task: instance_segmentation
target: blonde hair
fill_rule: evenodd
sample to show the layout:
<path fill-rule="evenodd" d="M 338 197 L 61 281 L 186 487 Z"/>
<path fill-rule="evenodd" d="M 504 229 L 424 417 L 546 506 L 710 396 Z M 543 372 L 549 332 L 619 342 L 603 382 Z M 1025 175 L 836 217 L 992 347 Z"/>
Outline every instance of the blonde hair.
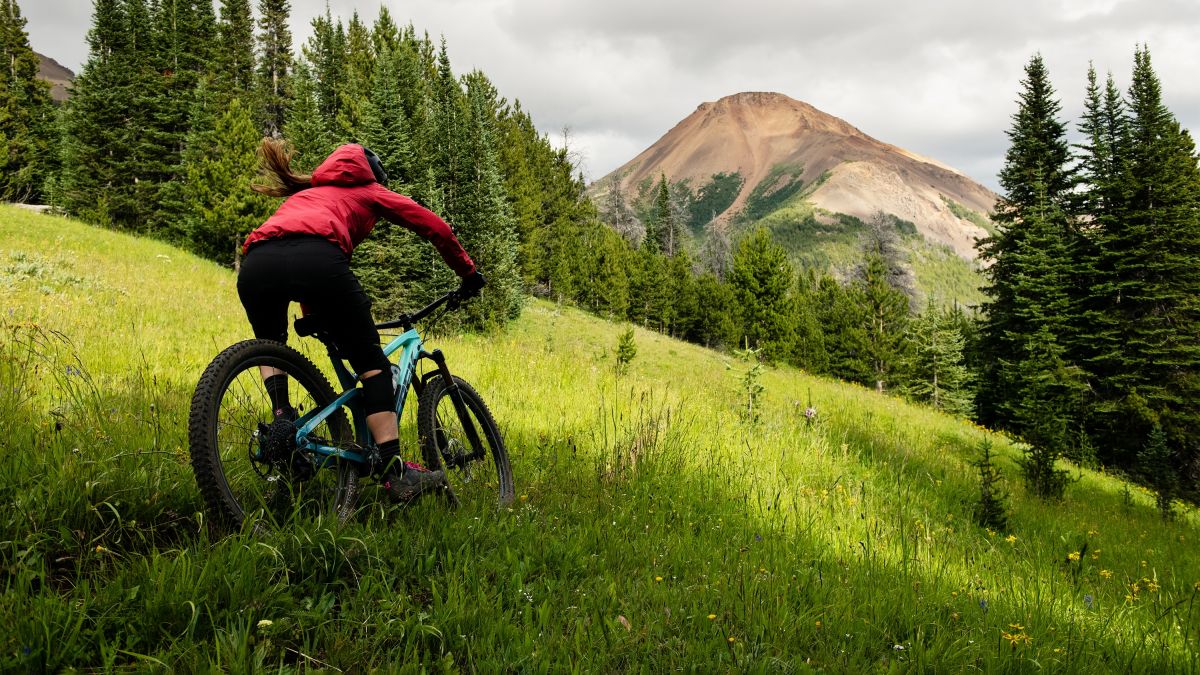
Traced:
<path fill-rule="evenodd" d="M 254 191 L 274 197 L 288 197 L 302 190 L 312 187 L 312 175 L 295 173 L 291 167 L 291 161 L 295 154 L 294 149 L 286 140 L 266 137 L 262 140 L 258 153 L 260 159 L 259 180 L 250 185 Z"/>

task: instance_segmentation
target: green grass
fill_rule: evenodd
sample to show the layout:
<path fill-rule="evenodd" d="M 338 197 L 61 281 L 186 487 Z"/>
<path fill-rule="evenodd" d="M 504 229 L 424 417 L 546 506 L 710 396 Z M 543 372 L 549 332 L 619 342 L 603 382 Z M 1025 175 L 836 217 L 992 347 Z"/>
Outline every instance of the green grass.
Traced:
<path fill-rule="evenodd" d="M 475 503 L 451 513 L 430 502 L 405 511 L 386 509 L 373 488 L 363 498 L 382 507 L 344 528 L 322 520 L 298 521 L 269 535 L 210 536 L 187 458 L 185 424 L 190 393 L 205 364 L 222 346 L 249 336 L 229 272 L 164 245 L 0 206 L 0 499 L 9 506 L 0 518 L 0 670 L 280 670 L 647 671 L 783 671 L 1194 672 L 1200 669 L 1200 513 L 1187 509 L 1175 523 L 1161 522 L 1149 495 L 1103 473 L 1072 469 L 1079 477 L 1060 504 L 1041 503 L 1018 484 L 1014 444 L 979 427 L 860 388 L 783 369 L 767 371 L 760 423 L 744 424 L 735 408 L 742 363 L 640 330 L 629 375 L 615 377 L 613 350 L 623 329 L 574 310 L 534 301 L 505 332 L 432 340 L 487 399 L 507 435 L 519 500 L 503 512 Z M 984 438 L 993 438 L 1009 492 L 1011 532 L 987 532 L 970 521 L 976 486 L 971 461 Z M 815 424 L 805 424 L 801 410 L 810 403 L 819 410 Z"/>

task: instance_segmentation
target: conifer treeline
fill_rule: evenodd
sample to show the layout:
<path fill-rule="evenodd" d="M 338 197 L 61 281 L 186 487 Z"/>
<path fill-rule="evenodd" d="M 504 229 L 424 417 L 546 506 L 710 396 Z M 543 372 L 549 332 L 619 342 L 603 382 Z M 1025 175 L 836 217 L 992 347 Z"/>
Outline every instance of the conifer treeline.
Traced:
<path fill-rule="evenodd" d="M 1200 223 L 1200 172 L 1193 140 L 1162 103 L 1161 84 L 1153 71 L 1147 47 L 1135 52 L 1132 83 L 1123 97 L 1110 74 L 1103 86 L 1089 69 L 1083 118 L 1077 126 L 1082 142 L 1072 148 L 1042 57 L 1031 58 L 1010 133 L 1011 144 L 1000 180 L 1005 193 L 995 213 L 1000 231 L 984 245 L 990 283 L 979 343 L 981 420 L 1015 430 L 1051 460 L 1060 454 L 1134 471 L 1157 489 L 1165 502 L 1194 490 L 1200 474 Z"/>

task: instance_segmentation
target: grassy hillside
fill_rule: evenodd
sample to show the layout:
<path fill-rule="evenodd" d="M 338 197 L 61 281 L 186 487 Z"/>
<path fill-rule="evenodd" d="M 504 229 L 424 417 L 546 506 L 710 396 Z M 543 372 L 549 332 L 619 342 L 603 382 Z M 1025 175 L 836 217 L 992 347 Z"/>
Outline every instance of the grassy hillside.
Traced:
<path fill-rule="evenodd" d="M 519 500 L 504 512 L 474 503 L 452 513 L 431 502 L 406 510 L 381 509 L 345 527 L 313 519 L 267 535 L 209 536 L 186 452 L 185 420 L 191 390 L 206 362 L 225 345 L 249 336 L 230 273 L 164 245 L 0 206 L 0 500 L 9 505 L 0 516 L 0 671 L 133 667 L 150 670 L 271 670 L 666 671 L 935 671 L 1194 672 L 1200 669 L 1200 515 L 1193 509 L 1171 524 L 1159 521 L 1150 496 L 1105 474 L 1081 470 L 1062 504 L 1041 504 L 1021 489 L 1011 442 L 972 425 L 859 388 L 784 370 L 768 370 L 758 423 L 743 422 L 738 382 L 747 367 L 724 356 L 640 330 L 630 374 L 614 376 L 612 351 L 623 328 L 566 308 L 535 302 L 503 333 L 431 340 L 487 399 L 507 434 Z M 977 484 L 972 463 L 983 440 L 993 440 L 1009 493 L 1011 530 L 994 533 L 971 524 Z M 809 403 L 819 412 L 810 425 L 801 412 Z"/>

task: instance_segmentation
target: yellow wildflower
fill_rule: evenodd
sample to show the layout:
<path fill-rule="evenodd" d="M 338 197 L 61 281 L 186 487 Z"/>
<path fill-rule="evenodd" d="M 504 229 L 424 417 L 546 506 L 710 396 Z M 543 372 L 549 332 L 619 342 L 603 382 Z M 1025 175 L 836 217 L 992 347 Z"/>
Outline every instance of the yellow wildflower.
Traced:
<path fill-rule="evenodd" d="M 663 581 L 663 577 L 660 576 L 656 576 L 655 579 L 656 582 L 660 582 Z"/>
<path fill-rule="evenodd" d="M 710 620 L 715 620 L 717 617 L 717 615 L 715 614 L 710 613 L 707 617 Z"/>
<path fill-rule="evenodd" d="M 736 638 L 733 636 L 728 636 L 727 641 L 731 644 L 732 644 L 736 642 Z"/>
<path fill-rule="evenodd" d="M 1005 539 L 1006 542 L 1010 544 L 1014 544 L 1017 540 L 1017 536 L 1009 534 Z"/>
<path fill-rule="evenodd" d="M 1019 624 L 1009 624 L 1009 627 L 1014 630 L 1019 632 L 1024 630 L 1023 626 Z"/>
<path fill-rule="evenodd" d="M 1080 551 L 1076 551 L 1068 554 L 1067 559 L 1071 561 L 1079 561 L 1081 557 Z"/>
<path fill-rule="evenodd" d="M 819 620 L 818 619 L 815 623 L 815 627 L 819 629 L 822 627 L 822 622 Z"/>
<path fill-rule="evenodd" d="M 1112 577 L 1112 571 L 1107 569 L 1102 569 L 1099 573 L 1102 578 L 1108 579 Z"/>
<path fill-rule="evenodd" d="M 273 625 L 273 621 L 269 619 L 262 619 L 257 622 L 257 628 L 261 629 L 269 627 Z"/>
<path fill-rule="evenodd" d="M 1146 587 L 1149 592 L 1155 593 L 1160 589 L 1159 585 L 1156 581 L 1152 580 L 1148 582 Z"/>

